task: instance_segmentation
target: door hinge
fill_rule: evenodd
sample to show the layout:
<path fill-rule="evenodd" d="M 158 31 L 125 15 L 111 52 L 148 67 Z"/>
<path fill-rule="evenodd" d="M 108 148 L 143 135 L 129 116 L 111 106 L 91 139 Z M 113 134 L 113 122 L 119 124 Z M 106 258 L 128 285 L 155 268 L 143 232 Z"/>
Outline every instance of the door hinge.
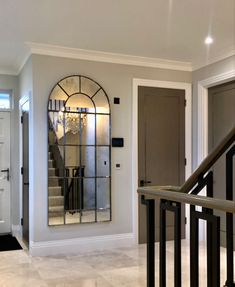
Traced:
<path fill-rule="evenodd" d="M 185 216 L 185 224 L 187 224 L 187 218 Z"/>
<path fill-rule="evenodd" d="M 23 226 L 23 218 L 21 218 L 21 226 Z"/>
<path fill-rule="evenodd" d="M 21 175 L 23 175 L 23 167 L 21 167 Z"/>
<path fill-rule="evenodd" d="M 187 164 L 187 159 L 185 157 L 185 161 L 184 159 L 185 167 Z"/>
<path fill-rule="evenodd" d="M 185 98 L 184 103 L 185 108 L 187 104 L 187 100 Z"/>
<path fill-rule="evenodd" d="M 21 116 L 21 124 L 23 124 L 23 116 Z"/>

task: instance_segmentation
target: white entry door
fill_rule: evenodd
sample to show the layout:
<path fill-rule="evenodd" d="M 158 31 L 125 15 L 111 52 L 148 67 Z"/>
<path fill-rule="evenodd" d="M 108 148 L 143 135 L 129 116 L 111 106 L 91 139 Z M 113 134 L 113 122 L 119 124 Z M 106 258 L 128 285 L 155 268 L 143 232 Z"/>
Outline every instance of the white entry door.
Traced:
<path fill-rule="evenodd" d="M 0 112 L 0 234 L 4 233 L 8 233 L 11 231 L 10 224 L 11 220 L 10 219 L 10 177 L 9 179 L 10 173 L 10 117 L 10 112 Z"/>

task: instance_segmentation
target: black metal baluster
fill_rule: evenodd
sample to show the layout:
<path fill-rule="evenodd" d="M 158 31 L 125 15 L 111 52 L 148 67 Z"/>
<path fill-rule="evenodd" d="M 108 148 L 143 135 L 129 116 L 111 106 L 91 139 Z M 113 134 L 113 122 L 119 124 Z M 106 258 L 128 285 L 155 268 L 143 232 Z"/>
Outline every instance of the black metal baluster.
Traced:
<path fill-rule="evenodd" d="M 235 285 L 233 281 L 234 260 L 233 255 L 233 214 L 229 213 L 226 213 L 226 243 L 227 259 L 226 257 L 227 263 L 227 278 L 226 285 L 224 286 L 230 287 L 234 287 Z M 226 157 L 226 199 L 229 200 L 233 200 L 233 157 L 235 153 L 235 146 L 234 146 L 227 152 Z"/>
<path fill-rule="evenodd" d="M 175 287 L 181 287 L 181 205 L 180 203 L 176 203 L 175 210 L 175 218 L 174 237 L 175 237 L 174 242 L 174 257 L 175 275 Z"/>
<path fill-rule="evenodd" d="M 181 203 L 164 200 L 161 200 L 160 203 L 160 261 L 160 266 L 159 273 L 160 273 L 159 277 L 160 287 L 166 287 L 166 211 L 174 212 L 174 287 L 181 287 Z"/>
<path fill-rule="evenodd" d="M 197 219 L 194 215 L 195 210 L 195 206 L 190 206 L 190 287 L 198 287 L 199 285 L 199 265 L 198 267 L 199 262 L 199 258 L 198 241 L 198 224 Z"/>
<path fill-rule="evenodd" d="M 229 213 L 226 213 L 226 243 L 227 255 L 226 259 L 227 263 L 227 280 L 225 284 L 225 286 L 230 287 L 234 287 L 235 285 L 235 284 L 233 281 L 234 260 L 233 255 L 233 214 Z"/>
<path fill-rule="evenodd" d="M 155 287 L 155 201 L 152 199 L 145 200 L 144 196 L 141 196 L 141 202 L 146 205 L 147 217 L 147 287 Z"/>
<path fill-rule="evenodd" d="M 207 221 L 207 274 L 212 274 L 213 270 L 213 263 L 214 265 L 213 256 L 213 247 L 211 243 L 212 241 L 213 243 L 213 226 L 211 222 L 209 221 Z M 206 195 L 213 198 L 213 173 L 211 170 L 206 177 L 207 184 L 205 185 L 207 186 Z M 207 286 L 210 287 L 214 287 L 211 276 L 207 276 Z M 213 211 L 212 209 L 202 208 L 202 211 L 206 213 L 206 214 L 210 214 L 213 215 Z"/>
<path fill-rule="evenodd" d="M 160 287 L 166 287 L 166 217 L 165 200 L 161 200 L 160 203 L 160 241 L 159 246 L 160 244 L 160 250 L 159 254 L 160 258 L 159 259 L 160 266 L 159 267 L 159 279 Z"/>
<path fill-rule="evenodd" d="M 190 210 L 190 224 L 191 222 L 190 229 L 190 287 L 199 287 L 199 263 L 198 265 L 199 260 L 198 239 L 198 227 L 199 219 L 205 220 L 210 223 L 212 233 L 209 239 L 207 236 L 208 243 L 212 246 L 211 252 L 207 252 L 207 256 L 211 256 L 207 261 L 207 271 L 210 270 L 210 274 L 208 271 L 207 273 L 208 281 L 210 285 L 206 285 L 209 287 L 220 287 L 220 218 L 211 214 L 208 214 L 204 212 L 195 211 L 195 207 L 191 205 Z"/>
<path fill-rule="evenodd" d="M 214 287 L 220 287 L 220 218 L 216 216 L 213 216 L 212 231 L 212 239 L 211 244 L 213 249 L 212 256 L 213 267 L 212 271 L 213 281 L 211 286 Z"/>
<path fill-rule="evenodd" d="M 213 173 L 211 170 L 204 178 L 203 175 L 199 176 L 198 183 L 198 184 L 192 192 L 192 194 L 197 194 L 205 187 L 207 188 L 206 191 L 208 197 L 213 197 Z M 212 274 L 213 266 L 214 263 L 212 259 L 213 248 L 211 243 L 213 239 L 212 228 L 212 223 L 209 221 L 207 221 L 207 274 L 211 274 Z M 209 275 L 207 277 L 207 286 L 210 287 L 214 287 L 212 279 L 213 278 Z M 205 208 L 202 208 L 202 213 L 213 215 L 213 210 Z M 195 211 L 195 208 L 192 209 Z M 198 234 L 198 229 L 197 232 Z"/>

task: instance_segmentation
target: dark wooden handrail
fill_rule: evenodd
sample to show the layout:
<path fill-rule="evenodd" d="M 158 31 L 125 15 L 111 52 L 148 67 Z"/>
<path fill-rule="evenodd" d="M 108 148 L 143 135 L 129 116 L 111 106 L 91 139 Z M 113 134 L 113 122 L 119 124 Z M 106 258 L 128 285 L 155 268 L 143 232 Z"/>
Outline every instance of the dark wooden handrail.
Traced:
<path fill-rule="evenodd" d="M 150 186 L 148 187 L 142 187 L 138 188 L 138 194 L 140 195 L 144 195 L 146 200 L 147 199 L 163 199 L 176 202 L 184 203 L 192 205 L 200 206 L 205 208 L 209 208 L 227 212 L 234 213 L 235 215 L 235 202 L 233 201 L 220 199 L 197 195 L 180 193 L 175 191 L 163 189 L 158 189 L 154 187 Z"/>
<path fill-rule="evenodd" d="M 202 162 L 199 166 L 187 180 L 179 189 L 178 191 L 181 192 L 185 193 L 189 193 L 190 191 L 198 182 L 199 177 L 204 175 L 212 166 L 222 155 L 229 147 L 235 140 L 235 127 L 233 127 L 233 128 L 228 134 L 220 143 Z"/>

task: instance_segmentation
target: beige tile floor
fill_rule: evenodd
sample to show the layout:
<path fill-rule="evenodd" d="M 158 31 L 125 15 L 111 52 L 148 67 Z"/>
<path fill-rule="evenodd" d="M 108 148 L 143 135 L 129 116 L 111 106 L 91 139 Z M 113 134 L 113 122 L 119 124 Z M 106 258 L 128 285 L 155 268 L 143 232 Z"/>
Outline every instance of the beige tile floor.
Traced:
<path fill-rule="evenodd" d="M 68 287 L 72 286 L 83 287 L 142 287 L 146 286 L 146 245 L 144 245 L 108 250 L 102 250 L 94 252 L 63 256 L 37 257 L 33 257 L 29 256 L 27 250 L 0 252 L 0 287 Z M 189 255 L 188 242 L 183 239 L 183 252 L 182 265 L 183 275 L 182 286 L 189 287 Z M 167 242 L 167 287 L 173 287 L 173 242 Z M 200 286 L 206 286 L 205 277 L 206 279 L 205 262 L 206 264 L 205 248 L 203 244 L 200 247 Z M 221 287 L 225 281 L 225 250 L 221 247 Z M 156 287 L 158 284 L 158 244 L 156 244 Z"/>

